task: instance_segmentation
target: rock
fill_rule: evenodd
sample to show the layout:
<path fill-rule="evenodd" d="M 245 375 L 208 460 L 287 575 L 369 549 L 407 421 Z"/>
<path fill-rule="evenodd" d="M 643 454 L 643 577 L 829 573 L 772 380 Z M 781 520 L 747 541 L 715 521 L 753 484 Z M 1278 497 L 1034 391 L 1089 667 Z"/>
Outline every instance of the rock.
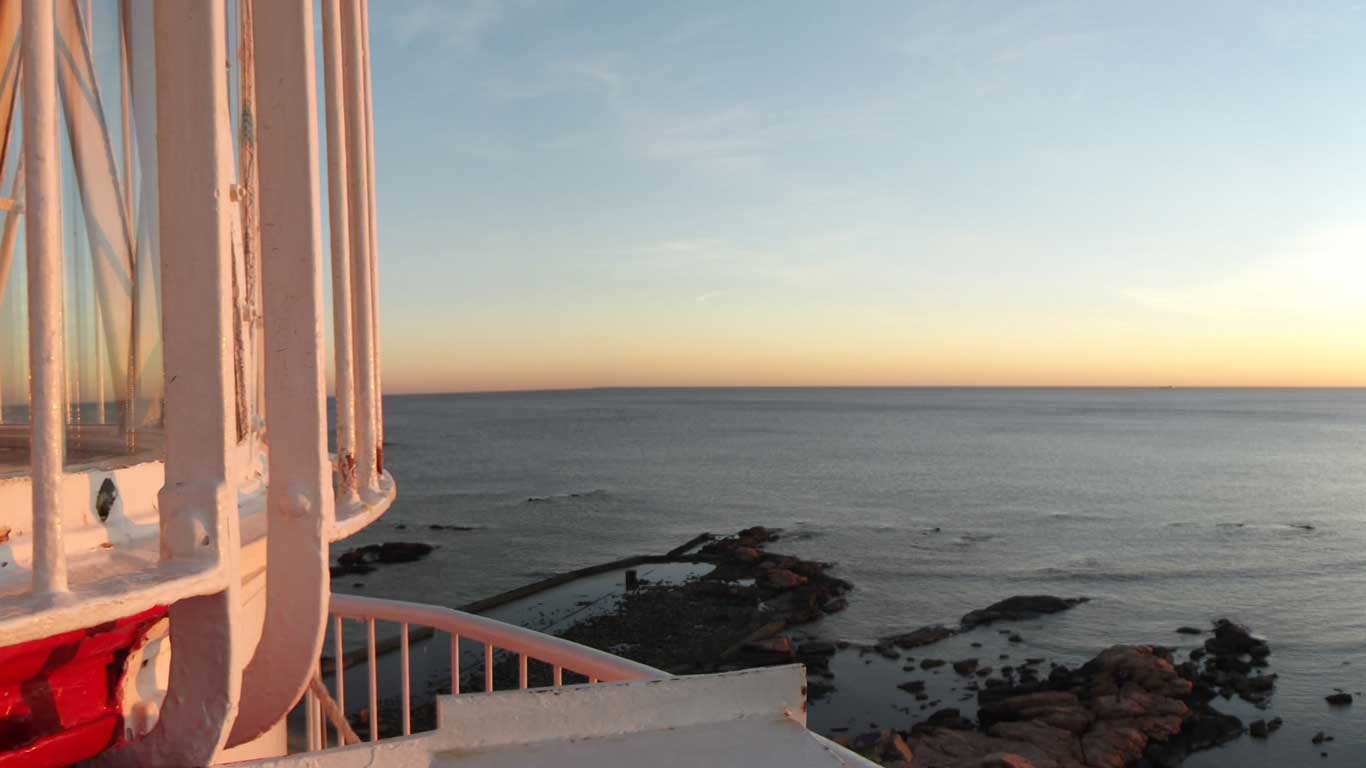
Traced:
<path fill-rule="evenodd" d="M 1126 768 L 1140 759 L 1147 745 L 1147 739 L 1136 729 L 1122 725 L 1114 725 L 1102 724 L 1084 734 L 1081 739 L 1083 752 L 1087 759 L 1087 765 L 1093 768 Z"/>
<path fill-rule="evenodd" d="M 432 545 L 418 542 L 387 542 L 380 544 L 369 544 L 349 550 L 338 556 L 336 565 L 331 567 L 331 576 L 371 573 L 375 569 L 375 564 L 391 564 L 411 562 L 423 558 L 435 549 Z"/>
<path fill-rule="evenodd" d="M 841 597 L 828 601 L 821 606 L 821 610 L 825 613 L 830 614 L 838 612 L 847 608 L 848 604 L 846 598 Z"/>
<path fill-rule="evenodd" d="M 964 676 L 972 675 L 978 667 L 978 659 L 970 658 L 954 662 L 952 666 L 957 673 Z"/>
<path fill-rule="evenodd" d="M 1012 633 L 1007 638 L 1009 642 L 1014 643 L 1019 643 L 1024 641 L 1021 635 L 1017 633 Z"/>
<path fill-rule="evenodd" d="M 933 728 L 942 728 L 965 731 L 975 731 L 976 727 L 974 722 L 962 716 L 960 711 L 955 708 L 945 708 L 936 711 L 923 722 L 912 726 L 911 733 L 916 734 L 918 729 L 923 730 Z"/>
<path fill-rule="evenodd" d="M 1211 710 L 1204 713 L 1198 713 L 1184 723 L 1182 729 L 1182 735 L 1190 751 L 1197 751 L 1212 748 L 1238 737 L 1243 731 L 1242 722 L 1236 717 Z"/>
<path fill-rule="evenodd" d="M 1282 718 L 1278 717 L 1273 717 L 1267 724 L 1268 732 L 1276 732 L 1283 724 Z"/>
<path fill-rule="evenodd" d="M 759 550 L 751 547 L 737 546 L 731 552 L 735 559 L 748 563 L 755 563 L 762 559 L 763 555 Z"/>
<path fill-rule="evenodd" d="M 883 638 L 879 643 L 889 643 L 903 649 L 910 649 L 935 643 L 957 634 L 956 630 L 939 625 L 929 625 L 904 634 Z"/>
<path fill-rule="evenodd" d="M 1338 692 L 1326 696 L 1325 699 L 1330 706 L 1347 706 L 1353 704 L 1353 695 L 1342 692 Z"/>
<path fill-rule="evenodd" d="M 1036 768 L 1034 763 L 1018 755 L 1003 753 L 994 753 L 983 758 L 978 764 L 978 768 Z"/>
<path fill-rule="evenodd" d="M 1204 645 L 1209 653 L 1218 656 L 1236 656 L 1255 652 L 1264 655 L 1269 654 L 1269 648 L 1263 651 L 1266 646 L 1265 640 L 1252 636 L 1246 627 L 1226 619 L 1219 619 L 1214 624 L 1213 637 L 1207 640 Z"/>
<path fill-rule="evenodd" d="M 1183 626 L 1176 629 L 1175 631 L 1180 634 L 1195 635 L 1203 634 L 1203 630 L 1189 626 Z"/>
<path fill-rule="evenodd" d="M 923 692 L 925 688 L 925 682 L 920 680 L 912 680 L 898 685 L 897 687 L 907 692 L 915 694 Z"/>
<path fill-rule="evenodd" d="M 796 655 L 795 648 L 790 638 L 784 637 L 774 637 L 753 641 L 745 644 L 744 649 L 761 653 L 778 655 L 791 658 Z"/>
<path fill-rule="evenodd" d="M 797 648 L 796 653 L 800 656 L 829 656 L 834 654 L 837 650 L 835 642 L 820 640 L 809 640 L 800 644 Z"/>
<path fill-rule="evenodd" d="M 1267 721 L 1259 719 L 1251 722 L 1248 726 L 1249 735 L 1254 738 L 1263 739 L 1267 738 L 1270 733 Z"/>
<path fill-rule="evenodd" d="M 1066 610 L 1087 601 L 1087 598 L 1063 598 L 1046 595 L 1032 595 L 1030 596 L 1014 596 L 993 604 L 984 609 L 972 611 L 962 617 L 960 623 L 965 629 L 988 624 L 997 621 L 1008 621 L 1029 619 Z"/>
<path fill-rule="evenodd" d="M 1311 742 L 1316 745 L 1324 742 L 1327 738 L 1325 732 L 1320 730 L 1311 738 Z"/>
<path fill-rule="evenodd" d="M 918 664 L 922 670 L 926 670 L 943 666 L 946 662 L 940 659 L 924 659 Z"/>
<path fill-rule="evenodd" d="M 905 762 L 910 763 L 914 761 L 914 753 L 907 743 L 900 735 L 894 733 L 891 740 L 891 745 L 896 754 Z"/>
<path fill-rule="evenodd" d="M 807 582 L 806 578 L 784 568 L 773 568 L 767 572 L 764 578 L 766 585 L 772 588 L 782 590 L 792 589 L 801 586 Z"/>

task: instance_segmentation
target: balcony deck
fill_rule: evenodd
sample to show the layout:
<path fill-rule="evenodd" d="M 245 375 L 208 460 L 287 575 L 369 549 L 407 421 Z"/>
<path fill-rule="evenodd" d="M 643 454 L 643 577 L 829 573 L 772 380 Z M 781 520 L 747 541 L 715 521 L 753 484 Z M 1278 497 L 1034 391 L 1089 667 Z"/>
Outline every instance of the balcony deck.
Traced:
<path fill-rule="evenodd" d="M 441 697 L 438 730 L 422 734 L 241 764 L 258 768 L 290 768 L 303 765 L 332 768 L 372 765 L 456 768 L 499 768 L 515 766 L 560 766 L 649 765 L 658 768 L 704 765 L 737 765 L 780 768 L 874 766 L 868 761 L 805 729 L 805 670 L 799 665 L 709 675 Z"/>

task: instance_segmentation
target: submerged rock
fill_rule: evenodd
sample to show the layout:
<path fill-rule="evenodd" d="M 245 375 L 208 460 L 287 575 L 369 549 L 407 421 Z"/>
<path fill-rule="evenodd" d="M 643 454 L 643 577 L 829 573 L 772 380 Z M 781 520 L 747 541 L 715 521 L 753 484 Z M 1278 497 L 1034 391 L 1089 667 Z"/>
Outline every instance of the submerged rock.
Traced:
<path fill-rule="evenodd" d="M 1014 621 L 1030 619 L 1063 611 L 1088 601 L 1088 598 L 1064 598 L 1047 595 L 1012 596 L 993 604 L 986 608 L 972 611 L 964 615 L 959 622 L 965 630 L 999 621 Z"/>
<path fill-rule="evenodd" d="M 880 640 L 878 644 L 891 644 L 903 649 L 910 649 L 935 643 L 958 634 L 956 630 L 940 625 L 928 625 L 906 633 L 887 637 Z"/>
<path fill-rule="evenodd" d="M 337 565 L 330 567 L 330 572 L 333 577 L 352 574 L 365 574 L 374 571 L 376 564 L 391 564 L 411 562 L 426 557 L 434 548 L 431 544 L 417 542 L 385 542 L 381 544 L 369 544 L 349 550 L 338 556 Z"/>

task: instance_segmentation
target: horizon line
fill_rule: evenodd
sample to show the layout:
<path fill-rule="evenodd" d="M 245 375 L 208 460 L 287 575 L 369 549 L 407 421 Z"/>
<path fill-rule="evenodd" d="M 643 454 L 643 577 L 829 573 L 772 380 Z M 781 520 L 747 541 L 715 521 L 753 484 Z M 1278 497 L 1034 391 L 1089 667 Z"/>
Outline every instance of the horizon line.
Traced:
<path fill-rule="evenodd" d="M 578 387 L 543 387 L 492 389 L 462 389 L 382 393 L 387 397 L 416 397 L 446 395 L 475 395 L 581 393 L 619 391 L 721 390 L 1014 390 L 1135 390 L 1174 391 L 1178 390 L 1319 391 L 1366 390 L 1366 385 L 1166 385 L 1132 384 L 901 384 L 764 385 L 609 385 Z"/>

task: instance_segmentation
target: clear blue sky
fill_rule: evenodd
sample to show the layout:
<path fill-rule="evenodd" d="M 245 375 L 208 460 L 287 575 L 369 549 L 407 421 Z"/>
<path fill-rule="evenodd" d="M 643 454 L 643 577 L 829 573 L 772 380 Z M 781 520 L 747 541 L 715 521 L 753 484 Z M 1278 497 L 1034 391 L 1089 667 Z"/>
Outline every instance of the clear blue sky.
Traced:
<path fill-rule="evenodd" d="M 371 3 L 387 390 L 410 391 L 644 384 L 1366 384 L 1366 60 L 1362 4 L 1307 3 L 539 2 L 378 1 Z"/>

